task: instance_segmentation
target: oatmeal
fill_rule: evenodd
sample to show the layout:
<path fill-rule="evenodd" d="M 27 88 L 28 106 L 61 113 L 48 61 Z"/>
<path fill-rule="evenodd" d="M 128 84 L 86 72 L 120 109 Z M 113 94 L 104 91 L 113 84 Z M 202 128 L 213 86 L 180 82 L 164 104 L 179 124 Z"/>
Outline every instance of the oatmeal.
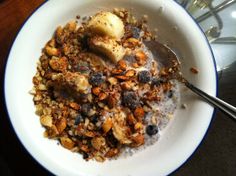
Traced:
<path fill-rule="evenodd" d="M 75 21 L 70 22 L 63 27 L 58 27 L 52 39 L 47 43 L 42 52 L 37 68 L 37 72 L 33 79 L 34 89 L 30 92 L 34 95 L 33 100 L 36 107 L 36 112 L 40 117 L 40 122 L 45 128 L 44 136 L 48 138 L 58 140 L 62 146 L 72 151 L 82 154 L 84 159 L 88 160 L 91 159 L 101 162 L 108 158 L 116 158 L 122 154 L 132 153 L 138 149 L 154 143 L 160 135 L 161 131 L 172 117 L 176 108 L 178 96 L 178 89 L 176 83 L 168 79 L 168 72 L 159 69 L 159 63 L 153 58 L 152 54 L 144 45 L 142 41 L 156 39 L 147 29 L 146 18 L 137 21 L 128 11 L 115 9 L 113 12 L 99 12 L 86 21 L 82 19 L 82 24 L 78 25 Z"/>

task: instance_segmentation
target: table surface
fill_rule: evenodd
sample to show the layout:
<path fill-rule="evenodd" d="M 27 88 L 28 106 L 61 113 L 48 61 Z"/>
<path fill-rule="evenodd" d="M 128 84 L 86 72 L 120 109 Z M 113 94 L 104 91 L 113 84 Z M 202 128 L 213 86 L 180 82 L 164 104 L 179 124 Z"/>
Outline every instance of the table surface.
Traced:
<path fill-rule="evenodd" d="M 0 175 L 49 175 L 50 173 L 40 166 L 26 151 L 16 136 L 12 128 L 5 109 L 3 91 L 4 69 L 8 54 L 11 46 L 22 24 L 27 18 L 38 6 L 44 2 L 44 0 L 36 0 L 32 1 L 24 0 L 0 0 L 0 56 L 1 94 L 0 117 L 1 115 L 0 130 L 1 137 L 0 144 Z M 213 175 L 216 176 L 220 175 L 228 176 L 235 175 L 236 171 L 236 121 L 217 111 L 205 138 L 197 150 L 184 165 L 171 175 L 178 176 L 186 175 L 197 176 L 209 176 Z M 219 72 L 219 97 L 235 106 L 236 102 L 236 53 L 231 51 L 231 57 L 235 59 L 223 67 L 219 66 L 218 70 Z M 219 53 L 219 48 L 229 48 L 229 44 L 221 44 L 223 45 L 213 52 Z M 221 63 L 216 57 L 217 63 Z M 221 59 L 224 59 L 221 54 Z"/>

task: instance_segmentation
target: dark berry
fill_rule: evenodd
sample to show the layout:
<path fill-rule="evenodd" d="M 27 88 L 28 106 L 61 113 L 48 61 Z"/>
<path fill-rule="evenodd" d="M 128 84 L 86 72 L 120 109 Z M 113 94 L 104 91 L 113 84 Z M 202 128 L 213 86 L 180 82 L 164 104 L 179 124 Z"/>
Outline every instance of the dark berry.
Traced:
<path fill-rule="evenodd" d="M 144 83 L 148 83 L 151 79 L 151 75 L 149 71 L 140 71 L 138 74 L 138 78 L 139 82 Z"/>
<path fill-rule="evenodd" d="M 132 37 L 135 38 L 139 38 L 140 36 L 140 32 L 141 30 L 140 29 L 136 27 L 132 27 Z"/>
<path fill-rule="evenodd" d="M 154 135 L 158 133 L 158 127 L 155 125 L 148 125 L 146 128 L 146 133 L 150 136 Z"/>
<path fill-rule="evenodd" d="M 92 109 L 92 105 L 90 104 L 83 104 L 81 107 L 81 111 L 82 115 L 87 116 L 88 116 L 91 109 Z"/>
<path fill-rule="evenodd" d="M 79 114 L 75 119 L 74 125 L 78 125 L 80 123 L 84 120 L 82 116 L 82 115 Z"/>
<path fill-rule="evenodd" d="M 104 81 L 104 79 L 102 73 L 94 73 L 90 76 L 89 81 L 89 83 L 93 86 L 97 86 L 101 85 Z"/>
<path fill-rule="evenodd" d="M 139 105 L 139 101 L 138 96 L 134 93 L 136 92 L 129 91 L 127 91 L 123 93 L 122 101 L 124 106 L 131 108 L 129 109 L 134 109 Z"/>

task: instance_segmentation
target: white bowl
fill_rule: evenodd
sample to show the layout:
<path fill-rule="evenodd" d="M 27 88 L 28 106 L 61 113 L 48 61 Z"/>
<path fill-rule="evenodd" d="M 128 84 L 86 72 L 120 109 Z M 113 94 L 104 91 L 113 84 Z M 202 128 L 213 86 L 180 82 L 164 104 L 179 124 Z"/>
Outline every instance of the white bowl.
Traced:
<path fill-rule="evenodd" d="M 35 115 L 35 108 L 32 100 L 32 96 L 27 92 L 33 87 L 32 78 L 36 72 L 36 63 L 40 57 L 41 51 L 45 43 L 49 40 L 57 26 L 63 24 L 72 19 L 78 14 L 82 16 L 91 15 L 100 10 L 110 10 L 115 7 L 132 8 L 134 14 L 138 17 L 144 14 L 149 15 L 149 23 L 151 28 L 158 28 L 158 33 L 161 40 L 168 43 L 180 53 L 183 66 L 183 73 L 193 84 L 212 95 L 216 95 L 216 87 L 217 81 L 214 60 L 210 47 L 203 33 L 191 17 L 186 13 L 184 9 L 172 0 L 150 0 L 146 1 L 142 0 L 71 0 L 66 2 L 63 0 L 51 0 L 42 5 L 26 22 L 15 40 L 8 58 L 5 75 L 5 96 L 6 104 L 11 122 L 17 135 L 25 147 L 29 152 L 40 164 L 53 173 L 59 175 L 90 175 L 115 176 L 128 175 L 132 176 L 147 175 L 149 176 L 166 175 L 174 171 L 188 159 L 200 143 L 204 136 L 207 130 L 213 115 L 213 108 L 203 101 L 198 98 L 188 91 L 181 91 L 181 103 L 187 103 L 187 109 L 178 109 L 176 115 L 165 130 L 161 138 L 156 144 L 125 159 L 114 160 L 103 163 L 98 163 L 94 161 L 85 162 L 79 154 L 73 153 L 56 144 L 56 141 L 50 140 L 43 137 L 43 129 L 40 124 L 39 117 Z M 192 66 L 196 66 L 200 72 L 196 75 L 191 74 L 188 69 Z"/>

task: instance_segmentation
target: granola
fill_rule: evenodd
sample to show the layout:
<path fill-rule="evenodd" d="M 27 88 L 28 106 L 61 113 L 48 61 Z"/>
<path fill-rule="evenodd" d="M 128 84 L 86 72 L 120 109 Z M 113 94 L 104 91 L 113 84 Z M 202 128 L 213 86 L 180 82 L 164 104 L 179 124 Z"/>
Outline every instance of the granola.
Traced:
<path fill-rule="evenodd" d="M 71 21 L 63 27 L 59 26 L 56 30 L 54 35 L 44 48 L 37 67 L 37 72 L 33 79 L 34 86 L 32 91 L 34 103 L 36 107 L 36 114 L 40 116 L 40 122 L 45 128 L 44 136 L 48 138 L 59 140 L 62 146 L 74 152 L 81 153 L 86 160 L 93 159 L 102 163 L 107 158 L 113 158 L 119 156 L 125 148 L 137 148 L 144 145 L 146 141 L 154 136 L 158 136 L 160 125 L 175 111 L 163 112 L 160 110 L 160 106 L 165 106 L 166 98 L 172 99 L 175 84 L 167 79 L 168 73 L 158 69 L 158 64 L 144 45 L 143 40 L 156 39 L 148 29 L 146 23 L 147 17 L 137 21 L 127 10 L 115 8 L 113 12 L 100 12 L 88 20 L 83 20 L 80 26 L 76 21 Z M 105 29 L 103 25 L 115 25 L 120 31 L 109 30 Z M 110 16 L 120 23 L 118 27 L 114 22 L 109 23 Z M 100 20 L 98 16 L 105 18 Z"/>

